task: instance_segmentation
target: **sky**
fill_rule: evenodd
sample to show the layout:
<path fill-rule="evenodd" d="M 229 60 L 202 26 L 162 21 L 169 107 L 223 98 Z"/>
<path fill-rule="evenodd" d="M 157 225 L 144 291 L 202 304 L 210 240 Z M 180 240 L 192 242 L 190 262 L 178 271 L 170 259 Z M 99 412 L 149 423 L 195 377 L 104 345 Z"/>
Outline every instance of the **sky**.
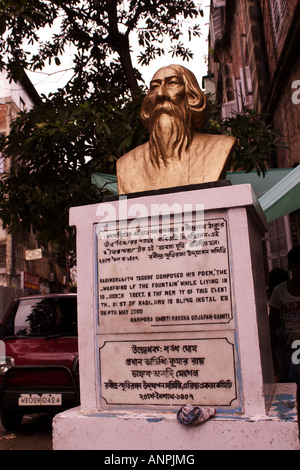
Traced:
<path fill-rule="evenodd" d="M 194 55 L 193 59 L 188 61 L 183 61 L 178 58 L 173 58 L 168 54 L 154 60 L 147 66 L 141 66 L 138 64 L 137 57 L 139 53 L 138 46 L 132 40 L 131 45 L 133 52 L 132 58 L 134 67 L 140 70 L 147 87 L 151 79 L 154 74 L 160 67 L 174 63 L 183 65 L 192 71 L 198 80 L 200 87 L 202 82 L 202 76 L 207 75 L 207 67 L 205 58 L 208 53 L 208 42 L 207 42 L 209 26 L 209 10 L 210 0 L 202 0 L 201 2 L 204 13 L 204 17 L 199 20 L 201 28 L 201 38 L 196 38 L 190 43 L 186 42 L 185 45 L 191 49 Z M 70 52 L 66 52 L 63 58 L 59 73 L 52 74 L 54 69 L 51 66 L 44 69 L 43 73 L 27 72 L 30 79 L 39 93 L 47 95 L 52 92 L 65 85 L 72 75 L 72 71 L 68 70 L 72 65 L 73 54 Z M 55 72 L 59 68 L 55 66 Z"/>
<path fill-rule="evenodd" d="M 209 10 L 210 0 L 205 0 L 201 2 L 204 13 L 204 17 L 199 20 L 201 27 L 201 32 L 202 34 L 200 38 L 196 38 L 190 43 L 185 43 L 185 45 L 191 49 L 194 55 L 193 59 L 189 60 L 189 62 L 181 60 L 178 58 L 172 58 L 171 55 L 165 55 L 152 61 L 148 67 L 141 67 L 136 60 L 138 53 L 138 49 L 133 47 L 134 56 L 133 57 L 136 61 L 133 65 L 141 71 L 147 87 L 154 74 L 160 67 L 172 64 L 172 63 L 182 65 L 191 70 L 195 75 L 198 80 L 200 86 L 201 86 L 202 76 L 207 75 L 207 66 L 205 58 L 208 53 L 208 42 L 209 20 Z"/>

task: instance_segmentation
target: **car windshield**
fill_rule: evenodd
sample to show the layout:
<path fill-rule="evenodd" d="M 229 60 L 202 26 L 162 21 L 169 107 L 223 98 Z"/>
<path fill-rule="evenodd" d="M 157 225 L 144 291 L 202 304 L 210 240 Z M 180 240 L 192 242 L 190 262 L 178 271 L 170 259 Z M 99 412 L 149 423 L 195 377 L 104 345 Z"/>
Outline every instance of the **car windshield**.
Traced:
<path fill-rule="evenodd" d="M 77 304 L 76 297 L 72 297 L 68 298 L 64 297 L 50 297 L 52 298 L 30 299 L 21 299 L 18 303 L 15 309 L 15 314 L 10 317 L 8 325 L 5 325 L 6 335 L 13 335 L 22 336 L 33 335 L 42 336 L 72 334 L 77 334 Z"/>

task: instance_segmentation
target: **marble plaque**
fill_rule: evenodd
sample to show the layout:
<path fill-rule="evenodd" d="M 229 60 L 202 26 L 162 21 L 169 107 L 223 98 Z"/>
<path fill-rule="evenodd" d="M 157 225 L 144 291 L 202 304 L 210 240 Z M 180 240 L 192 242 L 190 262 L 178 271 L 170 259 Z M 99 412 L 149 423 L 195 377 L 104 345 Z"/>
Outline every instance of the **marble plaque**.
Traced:
<path fill-rule="evenodd" d="M 189 227 L 181 222 L 174 221 L 170 226 L 159 225 L 144 232 L 142 237 L 128 237 L 126 231 L 108 231 L 105 239 L 98 234 L 97 253 L 97 263 L 98 323 L 100 331 L 113 332 L 138 329 L 157 331 L 183 329 L 199 329 L 203 325 L 227 325 L 232 319 L 231 294 L 228 249 L 227 221 L 222 217 L 206 218 L 206 219 Z"/>
<path fill-rule="evenodd" d="M 160 405 L 177 406 L 189 403 L 201 405 L 222 406 L 231 406 L 237 397 L 235 369 L 234 346 L 232 338 L 223 337 L 215 338 L 175 339 L 122 340 L 105 341 L 99 350 L 100 362 L 101 395 L 106 405 Z"/>

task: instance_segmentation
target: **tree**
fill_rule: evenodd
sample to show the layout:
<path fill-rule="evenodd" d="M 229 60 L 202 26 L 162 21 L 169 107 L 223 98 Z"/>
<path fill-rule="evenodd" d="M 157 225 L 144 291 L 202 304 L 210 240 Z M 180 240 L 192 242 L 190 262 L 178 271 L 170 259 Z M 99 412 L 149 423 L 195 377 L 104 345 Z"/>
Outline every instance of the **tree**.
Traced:
<path fill-rule="evenodd" d="M 102 201 L 102 193 L 91 182 L 91 172 L 96 171 L 113 174 L 115 170 L 115 160 L 127 149 L 141 144 L 146 138 L 146 131 L 140 122 L 138 110 L 140 102 L 126 99 L 121 100 L 124 108 L 120 109 L 121 99 L 114 103 L 115 94 L 111 92 L 103 94 L 95 94 L 85 101 L 65 101 L 64 96 L 60 95 L 44 100 L 40 105 L 27 112 L 21 112 L 12 125 L 10 134 L 6 137 L 2 137 L 2 145 L 6 153 L 13 161 L 10 172 L 0 180 L 0 188 L 2 195 L 0 202 L 0 212 L 3 223 L 12 231 L 18 231 L 21 225 L 23 231 L 28 233 L 32 230 L 46 243 L 50 242 L 61 246 L 68 245 L 72 240 L 66 237 L 70 207 Z"/>
<path fill-rule="evenodd" d="M 34 231 L 46 243 L 50 242 L 66 252 L 72 249 L 74 241 L 73 233 L 68 226 L 69 207 L 96 202 L 102 200 L 102 192 L 91 184 L 91 174 L 94 170 L 114 174 L 116 160 L 124 153 L 147 140 L 147 134 L 139 119 L 140 104 L 145 92 L 140 73 L 132 67 L 130 51 L 130 35 L 136 32 L 141 50 L 139 58 L 140 63 L 147 64 L 156 56 L 165 53 L 164 39 L 167 35 L 172 41 L 171 55 L 188 59 L 193 54 L 181 41 L 182 34 L 180 21 L 185 18 L 194 19 L 203 13 L 195 7 L 195 1 L 177 0 L 97 0 L 68 2 L 63 0 L 0 0 L 0 69 L 5 69 L 12 80 L 21 79 L 25 69 L 42 70 L 46 62 L 53 62 L 58 65 L 66 48 L 73 44 L 75 48 L 73 77 L 65 88 L 47 97 L 42 97 L 40 104 L 28 112 L 22 112 L 12 125 L 10 135 L 0 141 L 0 151 L 5 151 L 12 162 L 10 173 L 0 181 L 0 189 L 3 196 L 0 200 L 0 218 L 11 231 Z M 231 163 L 233 169 L 255 170 L 264 174 L 266 170 L 266 159 L 275 152 L 278 135 L 266 121 L 265 116 L 246 109 L 242 114 L 223 122 L 213 114 L 207 131 L 234 135 L 239 141 Z M 58 28 L 53 36 L 44 41 L 39 38 L 40 31 L 55 24 Z M 189 37 L 200 35 L 200 26 L 196 22 L 189 30 Z M 26 46 L 36 44 L 38 48 L 36 52 L 28 54 Z"/>
<path fill-rule="evenodd" d="M 244 108 L 241 113 L 236 113 L 232 118 L 221 119 L 218 105 L 212 104 L 212 116 L 208 123 L 206 131 L 209 132 L 229 135 L 233 136 L 237 139 L 237 143 L 231 157 L 229 164 L 231 171 L 243 170 L 247 172 L 255 170 L 259 176 L 265 176 L 269 164 L 275 160 L 276 156 L 277 148 L 281 146 L 288 148 L 282 139 L 283 137 L 282 133 L 275 129 L 270 120 L 269 116 L 264 113 L 259 113 L 254 109 Z"/>
<path fill-rule="evenodd" d="M 6 70 L 11 80 L 21 80 L 25 70 L 41 71 L 47 62 L 59 65 L 66 47 L 75 47 L 73 77 L 65 88 L 47 97 L 43 96 L 39 105 L 29 112 L 22 112 L 12 124 L 11 133 L 0 141 L 0 148 L 12 162 L 10 173 L 0 181 L 2 196 L 0 203 L 0 218 L 10 231 L 34 231 L 46 243 L 50 242 L 68 251 L 72 247 L 73 237 L 68 225 L 69 207 L 100 201 L 103 195 L 92 185 L 90 180 L 92 171 L 114 173 L 116 159 L 130 149 L 146 141 L 146 132 L 139 120 L 140 103 L 144 93 L 141 74 L 131 65 L 130 36 L 134 31 L 137 35 L 140 51 L 139 62 L 146 65 L 156 56 L 165 53 L 164 39 L 167 35 L 172 41 L 171 54 L 188 60 L 193 54 L 181 41 L 181 21 L 187 18 L 194 19 L 202 13 L 192 0 L 142 0 L 138 1 L 114 0 L 67 1 L 27 0 L 0 0 L 0 70 Z M 56 33 L 45 40 L 40 39 L 40 32 L 55 25 Z M 200 26 L 195 24 L 187 31 L 190 37 L 200 35 Z M 27 47 L 36 45 L 35 53 L 27 53 Z"/>

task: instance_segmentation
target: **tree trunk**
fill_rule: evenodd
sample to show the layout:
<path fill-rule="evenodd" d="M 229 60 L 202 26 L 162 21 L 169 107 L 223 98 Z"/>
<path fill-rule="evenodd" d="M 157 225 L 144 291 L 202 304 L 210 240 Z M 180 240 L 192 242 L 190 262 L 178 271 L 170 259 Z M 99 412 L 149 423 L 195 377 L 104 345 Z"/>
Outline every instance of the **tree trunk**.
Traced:
<path fill-rule="evenodd" d="M 110 34 L 107 41 L 115 50 L 118 53 L 123 70 L 129 87 L 131 91 L 133 98 L 135 93 L 139 91 L 139 87 L 134 71 L 131 58 L 130 51 L 129 40 L 127 36 L 119 32 L 116 34 Z"/>
<path fill-rule="evenodd" d="M 109 21 L 109 27 L 108 29 L 109 33 L 107 41 L 114 49 L 119 55 L 121 64 L 124 71 L 127 82 L 130 89 L 133 97 L 139 88 L 134 72 L 130 55 L 129 38 L 128 34 L 123 34 L 119 31 L 118 27 L 117 8 L 117 0 L 107 0 L 107 10 Z"/>
<path fill-rule="evenodd" d="M 125 47 L 121 47 L 119 51 L 118 51 L 120 59 L 121 64 L 123 68 L 128 84 L 132 93 L 133 96 L 139 89 L 138 83 L 135 75 L 133 67 L 130 53 L 129 48 L 129 42 L 127 39 L 127 44 Z"/>

